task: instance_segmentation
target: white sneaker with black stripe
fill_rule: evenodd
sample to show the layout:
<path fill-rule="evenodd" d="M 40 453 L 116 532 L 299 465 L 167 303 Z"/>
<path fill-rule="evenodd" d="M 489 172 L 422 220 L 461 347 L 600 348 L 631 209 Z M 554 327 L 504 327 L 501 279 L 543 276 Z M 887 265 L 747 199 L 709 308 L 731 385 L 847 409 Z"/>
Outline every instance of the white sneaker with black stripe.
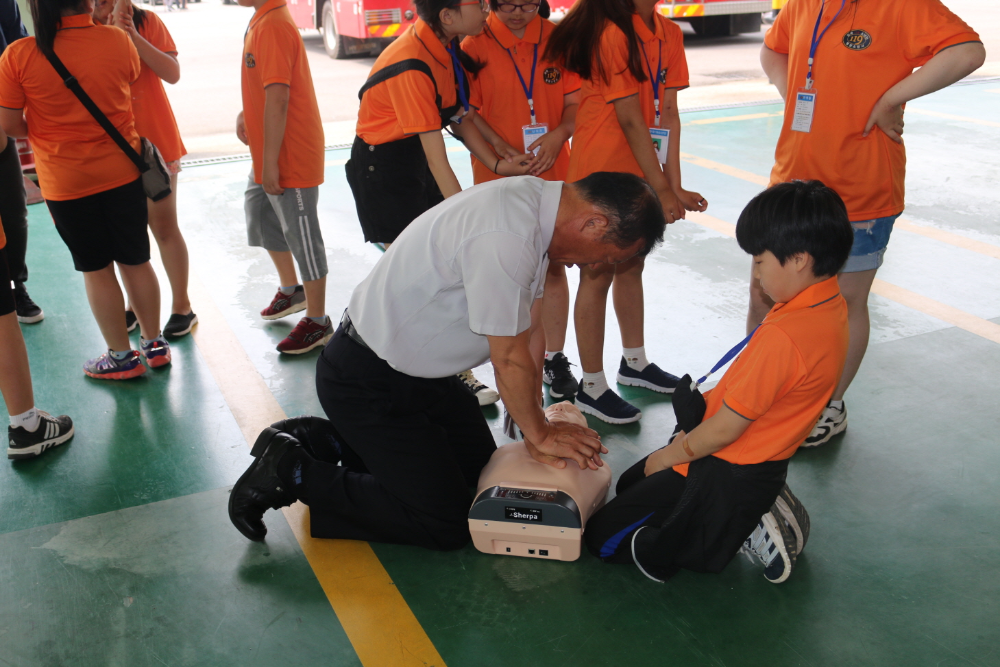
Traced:
<path fill-rule="evenodd" d="M 74 427 L 71 419 L 65 415 L 54 417 L 45 411 L 39 410 L 39 424 L 37 429 L 33 432 L 20 427 L 8 427 L 8 458 L 13 460 L 33 458 L 39 456 L 46 450 L 64 443 L 74 435 Z"/>
<path fill-rule="evenodd" d="M 795 534 L 772 506 L 772 510 L 762 516 L 757 527 L 745 541 L 741 549 L 752 561 L 756 560 L 763 564 L 765 578 L 772 583 L 782 583 L 788 579 L 797 559 Z"/>
<path fill-rule="evenodd" d="M 497 391 L 477 380 L 473 374 L 472 370 L 460 372 L 457 376 L 477 399 L 480 406 L 487 406 L 496 403 L 500 397 Z"/>
<path fill-rule="evenodd" d="M 846 404 L 841 408 L 828 404 L 820 416 L 813 430 L 800 447 L 815 447 L 826 443 L 834 436 L 846 430 L 848 424 L 847 419 Z"/>

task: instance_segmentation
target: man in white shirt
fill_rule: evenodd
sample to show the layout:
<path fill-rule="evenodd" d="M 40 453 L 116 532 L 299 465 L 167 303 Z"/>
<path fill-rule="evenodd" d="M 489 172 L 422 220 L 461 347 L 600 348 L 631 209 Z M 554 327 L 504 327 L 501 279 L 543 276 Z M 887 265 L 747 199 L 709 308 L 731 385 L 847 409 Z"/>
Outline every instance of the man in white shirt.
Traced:
<path fill-rule="evenodd" d="M 549 260 L 569 265 L 618 263 L 649 252 L 662 238 L 665 222 L 657 196 L 641 178 L 622 173 L 597 173 L 572 185 L 529 177 L 502 179 L 461 192 L 423 214 L 407 227 L 354 292 L 340 327 L 317 362 L 317 392 L 331 423 L 315 436 L 280 423 L 262 433 L 252 453 L 257 458 L 233 488 L 229 509 L 234 525 L 250 539 L 264 539 L 263 511 L 299 500 L 310 506 L 312 536 L 420 545 L 432 549 L 459 549 L 469 541 L 467 515 L 479 474 L 495 449 L 495 441 L 475 398 L 454 374 L 492 360 L 503 404 L 524 433 L 526 445 L 537 460 L 562 468 L 571 460 L 582 468 L 601 466 L 604 449 L 596 432 L 576 424 L 546 421 L 540 402 L 541 359 L 534 359 L 529 347 L 532 304 L 541 294 Z"/>

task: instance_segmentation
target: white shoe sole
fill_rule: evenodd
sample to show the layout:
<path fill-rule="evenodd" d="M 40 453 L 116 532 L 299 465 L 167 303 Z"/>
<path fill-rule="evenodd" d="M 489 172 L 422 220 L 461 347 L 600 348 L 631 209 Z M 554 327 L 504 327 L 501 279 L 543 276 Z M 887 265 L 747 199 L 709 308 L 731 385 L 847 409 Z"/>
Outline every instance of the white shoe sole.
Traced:
<path fill-rule="evenodd" d="M 72 438 L 75 432 L 75 427 L 71 426 L 68 432 L 56 438 L 40 442 L 28 448 L 8 448 L 8 460 L 16 460 L 32 458 L 39 456 L 47 450 L 62 444 Z"/>
<path fill-rule="evenodd" d="M 332 337 L 333 334 L 331 333 L 308 347 L 298 350 L 293 350 L 287 351 L 277 350 L 282 354 L 297 355 L 309 352 L 315 349 L 326 345 Z"/>
<path fill-rule="evenodd" d="M 635 540 L 641 530 L 648 526 L 642 526 L 636 530 L 631 541 L 631 552 L 634 563 L 643 575 L 652 580 L 658 583 L 665 583 L 665 580 L 658 579 L 645 570 L 639 562 L 636 556 L 635 549 Z"/>
<path fill-rule="evenodd" d="M 494 404 L 498 402 L 500 397 L 498 392 L 492 389 L 487 388 L 478 391 L 475 395 L 481 408 L 482 407 Z"/>
<path fill-rule="evenodd" d="M 804 549 L 808 539 L 808 532 L 810 528 L 808 514 L 805 515 L 806 525 L 802 526 L 794 512 L 780 495 L 775 501 L 774 505 L 778 510 L 782 517 L 791 527 L 796 539 L 796 546 L 797 554 L 801 555 Z"/>
<path fill-rule="evenodd" d="M 817 447 L 827 443 L 835 436 L 845 431 L 848 424 L 848 420 L 846 417 L 843 421 L 831 428 L 830 432 L 820 440 L 811 443 L 806 440 L 799 447 L 808 448 Z"/>
<path fill-rule="evenodd" d="M 306 310 L 307 305 L 305 301 L 301 303 L 294 305 L 287 309 L 276 314 L 267 316 L 262 315 L 261 317 L 265 320 L 270 321 L 281 319 L 289 315 Z"/>
<path fill-rule="evenodd" d="M 674 393 L 675 388 L 663 388 L 648 381 L 637 378 L 632 378 L 624 376 L 619 373 L 616 379 L 618 384 L 645 388 L 659 393 L 670 394 Z"/>
<path fill-rule="evenodd" d="M 637 413 L 634 417 L 628 418 L 613 418 L 606 415 L 580 401 L 576 401 L 575 404 L 578 409 L 585 414 L 589 414 L 607 423 L 616 425 L 620 425 L 637 422 L 643 417 L 641 411 Z"/>
<path fill-rule="evenodd" d="M 28 317 L 17 315 L 17 319 L 19 323 L 26 324 L 33 324 L 42 321 L 44 318 L 44 312 L 40 312 L 39 314 L 34 316 Z"/>
<path fill-rule="evenodd" d="M 778 550 L 785 563 L 791 563 L 790 555 L 785 545 L 781 532 L 773 515 L 768 511 L 762 518 L 765 528 L 771 537 L 772 542 Z M 788 579 L 792 571 L 792 567 L 787 567 L 779 579 L 766 579 L 770 582 L 776 584 L 782 583 Z"/>

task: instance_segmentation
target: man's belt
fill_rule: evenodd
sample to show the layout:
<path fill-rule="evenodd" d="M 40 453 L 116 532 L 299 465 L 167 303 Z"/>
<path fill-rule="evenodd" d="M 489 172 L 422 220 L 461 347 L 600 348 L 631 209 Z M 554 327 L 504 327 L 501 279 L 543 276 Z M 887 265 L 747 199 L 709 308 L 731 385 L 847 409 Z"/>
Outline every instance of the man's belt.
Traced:
<path fill-rule="evenodd" d="M 341 320 L 341 326 L 348 337 L 361 346 L 367 349 L 370 349 L 358 332 L 348 314 L 347 310 L 345 310 Z"/>

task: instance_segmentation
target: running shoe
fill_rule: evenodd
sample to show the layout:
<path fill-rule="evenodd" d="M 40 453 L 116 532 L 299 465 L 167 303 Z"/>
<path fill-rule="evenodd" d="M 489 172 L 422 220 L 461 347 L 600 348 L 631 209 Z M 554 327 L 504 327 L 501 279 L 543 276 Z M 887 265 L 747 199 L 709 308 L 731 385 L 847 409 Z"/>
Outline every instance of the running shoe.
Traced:
<path fill-rule="evenodd" d="M 161 338 L 157 338 L 152 340 L 141 339 L 140 344 L 141 354 L 146 360 L 150 368 L 157 368 L 171 363 L 171 354 L 169 344 Z"/>
<path fill-rule="evenodd" d="M 660 369 L 656 364 L 650 363 L 641 371 L 637 371 L 628 366 L 626 359 L 622 356 L 616 382 L 623 385 L 641 387 L 662 393 L 672 394 L 679 382 L 679 378 Z"/>
<path fill-rule="evenodd" d="M 640 410 L 626 401 L 608 388 L 599 398 L 595 399 L 585 392 L 583 388 L 583 381 L 581 380 L 574 403 L 583 413 L 590 414 L 608 423 L 615 424 L 625 424 L 639 421 L 643 415 Z"/>
<path fill-rule="evenodd" d="M 132 350 L 130 355 L 123 360 L 117 360 L 111 355 L 110 351 L 86 362 L 83 367 L 85 374 L 95 379 L 122 380 L 130 379 L 144 374 L 147 369 L 143 364 L 141 355 L 138 351 Z"/>
<path fill-rule="evenodd" d="M 802 447 L 815 447 L 826 443 L 834 436 L 846 430 L 848 424 L 845 404 L 842 409 L 829 405 L 825 408 L 811 433 L 800 446 Z"/>
<path fill-rule="evenodd" d="M 801 555 L 808 540 L 810 529 L 810 520 L 809 515 L 800 501 L 791 491 L 786 483 L 781 490 L 772 510 L 777 510 L 777 514 L 789 525 L 795 535 L 796 541 L 796 553 Z"/>
<path fill-rule="evenodd" d="M 636 552 L 636 539 L 638 535 L 646 526 L 642 526 L 633 533 L 631 544 L 631 550 L 633 561 L 643 575 L 652 580 L 658 583 L 665 583 L 666 580 L 655 576 L 648 571 L 639 561 Z"/>
<path fill-rule="evenodd" d="M 499 393 L 493 389 L 477 380 L 473 374 L 472 370 L 467 370 L 457 375 L 470 391 L 477 399 L 480 406 L 486 406 L 496 403 L 499 399 Z"/>
<path fill-rule="evenodd" d="M 741 550 L 753 561 L 759 561 L 764 567 L 764 577 L 772 583 L 782 583 L 788 579 L 797 559 L 795 548 L 796 539 L 791 529 L 778 515 L 777 510 L 772 506 L 772 510 L 763 515 L 754 531 L 746 540 Z"/>
<path fill-rule="evenodd" d="M 543 382 L 549 386 L 549 393 L 551 397 L 558 399 L 571 399 L 577 394 L 578 383 L 570 369 L 571 363 L 565 355 L 560 352 L 551 359 L 545 359 L 543 363 Z"/>
<path fill-rule="evenodd" d="M 32 432 L 20 427 L 8 427 L 8 459 L 15 460 L 33 458 L 39 456 L 46 450 L 64 443 L 74 435 L 74 428 L 71 418 L 65 415 L 54 417 L 45 411 L 39 410 L 39 424 L 36 430 Z"/>
<path fill-rule="evenodd" d="M 19 282 L 14 282 L 14 287 L 15 307 L 17 320 L 21 323 L 28 324 L 37 323 L 44 319 L 44 314 L 42 310 L 29 296 L 23 283 Z"/>
<path fill-rule="evenodd" d="M 290 295 L 286 295 L 279 289 L 268 307 L 261 311 L 262 318 L 266 320 L 274 320 L 282 318 L 288 315 L 303 311 L 306 307 L 306 298 L 303 286 L 300 285 L 295 287 L 294 292 Z"/>
<path fill-rule="evenodd" d="M 323 346 L 329 341 L 334 332 L 331 318 L 327 318 L 326 324 L 322 324 L 304 316 L 288 335 L 276 347 L 279 352 L 287 354 L 302 354 Z"/>
<path fill-rule="evenodd" d="M 179 337 L 188 334 L 192 329 L 194 325 L 198 323 L 197 315 L 191 312 L 185 315 L 175 313 L 171 315 L 163 329 L 163 335 L 166 337 Z"/>
<path fill-rule="evenodd" d="M 134 312 L 130 310 L 125 310 L 125 316 L 127 331 L 131 332 L 137 328 L 138 324 L 137 317 Z"/>

